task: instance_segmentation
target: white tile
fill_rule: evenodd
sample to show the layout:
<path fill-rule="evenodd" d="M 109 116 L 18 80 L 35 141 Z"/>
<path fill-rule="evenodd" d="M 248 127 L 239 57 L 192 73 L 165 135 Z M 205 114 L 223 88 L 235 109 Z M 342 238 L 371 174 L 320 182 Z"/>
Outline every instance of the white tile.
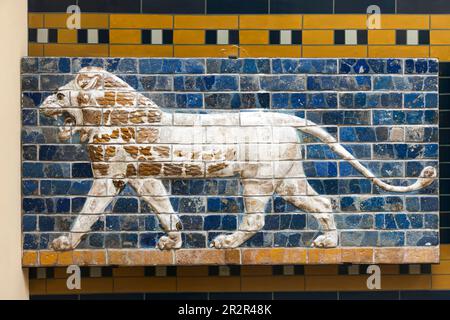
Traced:
<path fill-rule="evenodd" d="M 46 279 L 46 268 L 38 268 L 36 274 L 37 279 Z"/>
<path fill-rule="evenodd" d="M 348 274 L 351 275 L 358 275 L 359 273 L 359 265 L 351 265 L 349 266 L 348 267 Z"/>
<path fill-rule="evenodd" d="M 283 275 L 295 275 L 295 270 L 294 266 L 290 265 L 286 266 L 283 266 Z"/>
<path fill-rule="evenodd" d="M 292 44 L 292 31 L 290 30 L 281 30 L 280 35 L 280 44 L 285 44 L 283 45 Z"/>
<path fill-rule="evenodd" d="M 421 266 L 417 264 L 413 264 L 415 265 L 410 265 L 409 268 L 409 274 L 413 274 L 416 275 L 421 274 Z"/>
<path fill-rule="evenodd" d="M 94 278 L 98 278 L 102 277 L 102 268 L 100 267 L 90 267 L 89 272 L 90 277 Z"/>
<path fill-rule="evenodd" d="M 345 44 L 348 45 L 356 45 L 357 43 L 357 30 L 345 30 Z"/>
<path fill-rule="evenodd" d="M 164 267 L 159 266 L 155 267 L 155 276 L 159 277 L 163 277 L 167 276 L 167 267 Z"/>
<path fill-rule="evenodd" d="M 229 31 L 227 30 L 218 30 L 217 33 L 217 44 L 229 44 Z"/>
<path fill-rule="evenodd" d="M 152 44 L 163 44 L 163 31 L 161 30 L 152 30 L 151 32 Z"/>
<path fill-rule="evenodd" d="M 219 276 L 230 276 L 230 268 L 227 266 L 219 266 Z"/>
<path fill-rule="evenodd" d="M 87 39 L 89 44 L 98 44 L 99 40 L 98 34 L 98 30 L 96 29 L 88 29 L 87 34 Z"/>
<path fill-rule="evenodd" d="M 48 43 L 48 29 L 38 29 L 37 32 L 37 42 L 40 43 Z"/>
<path fill-rule="evenodd" d="M 419 34 L 418 30 L 407 30 L 407 45 L 418 45 L 419 41 L 419 37 L 418 34 Z"/>

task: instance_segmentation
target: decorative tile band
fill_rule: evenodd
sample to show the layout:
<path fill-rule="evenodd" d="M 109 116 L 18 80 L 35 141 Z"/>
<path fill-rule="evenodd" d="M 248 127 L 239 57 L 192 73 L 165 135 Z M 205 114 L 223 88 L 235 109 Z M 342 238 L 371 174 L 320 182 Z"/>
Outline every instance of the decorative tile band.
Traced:
<path fill-rule="evenodd" d="M 425 252 L 439 252 L 438 183 L 434 168 L 438 167 L 438 62 L 431 59 L 191 59 L 29 58 L 22 60 L 23 120 L 23 243 L 27 262 L 36 254 L 36 261 L 72 261 L 78 253 L 94 254 L 100 265 L 149 264 L 169 265 L 216 264 L 371 263 L 435 263 L 439 256 Z M 226 171 L 230 164 L 238 163 L 237 154 L 253 159 L 246 146 L 257 146 L 258 159 L 252 165 L 287 164 L 299 172 L 273 171 L 271 165 L 262 167 L 241 181 Z M 284 158 L 274 161 L 267 143 L 277 135 L 289 149 Z M 238 149 L 209 151 L 209 147 L 220 143 L 214 139 L 236 136 Z M 143 193 L 137 182 L 150 180 L 159 183 L 161 191 L 149 198 L 154 186 Z M 237 235 L 240 249 L 221 251 L 229 233 Z M 164 200 L 165 206 L 159 213 L 159 222 L 151 207 L 153 197 Z M 95 209 L 96 197 L 86 197 L 93 192 L 107 192 L 100 198 L 108 201 L 102 209 Z M 206 133 L 200 149 L 190 151 L 191 137 L 202 135 Z M 163 249 L 171 238 L 182 250 L 158 252 L 156 245 Z M 290 125 L 305 131 L 288 139 L 283 128 Z M 266 118 L 282 121 L 269 129 L 255 121 Z M 61 253 L 47 250 L 51 248 L 77 250 Z M 310 249 L 311 245 L 339 248 Z M 81 243 L 71 241 L 86 233 Z M 197 120 L 205 118 L 200 127 L 193 126 Z M 307 127 L 296 123 L 309 120 Z M 211 243 L 220 249 L 206 249 Z M 111 185 L 106 190 L 100 181 Z M 316 202 L 319 209 L 307 205 Z M 247 131 L 236 134 L 243 126 Z M 352 255 L 346 248 L 356 249 Z"/>

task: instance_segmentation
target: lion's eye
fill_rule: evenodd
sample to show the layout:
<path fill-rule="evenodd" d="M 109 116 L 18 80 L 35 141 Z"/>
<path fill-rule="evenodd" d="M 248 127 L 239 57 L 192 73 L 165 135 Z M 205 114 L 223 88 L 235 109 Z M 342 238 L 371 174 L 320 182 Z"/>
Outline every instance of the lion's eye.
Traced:
<path fill-rule="evenodd" d="M 60 93 L 58 93 L 57 96 L 58 100 L 61 100 L 59 101 L 64 100 L 65 96 L 64 94 Z"/>

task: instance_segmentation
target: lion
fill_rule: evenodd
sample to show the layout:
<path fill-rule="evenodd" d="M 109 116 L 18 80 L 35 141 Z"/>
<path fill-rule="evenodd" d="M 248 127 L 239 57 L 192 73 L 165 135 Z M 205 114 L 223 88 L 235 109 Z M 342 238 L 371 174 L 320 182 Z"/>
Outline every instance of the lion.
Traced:
<path fill-rule="evenodd" d="M 86 143 L 91 162 L 94 179 L 85 204 L 71 227 L 70 233 L 55 239 L 50 246 L 57 251 L 74 250 L 115 197 L 128 185 L 154 210 L 166 235 L 159 239 L 157 247 L 162 250 L 179 249 L 182 245 L 181 231 L 183 227 L 171 203 L 162 179 L 200 179 L 238 176 L 242 185 L 245 213 L 236 232 L 217 236 L 211 243 L 209 247 L 220 249 L 239 247 L 264 227 L 266 205 L 275 193 L 302 211 L 313 214 L 318 221 L 320 233 L 312 242 L 312 247 L 331 248 L 338 246 L 338 234 L 334 219 L 331 198 L 317 193 L 307 180 L 302 163 L 301 142 L 297 131 L 311 135 L 325 144 L 335 153 L 350 164 L 360 173 L 378 187 L 391 192 L 405 193 L 428 187 L 437 177 L 436 168 L 426 166 L 414 183 L 408 186 L 396 186 L 383 182 L 364 166 L 331 135 L 323 128 L 312 122 L 296 116 L 280 113 L 258 111 L 197 114 L 164 112 L 153 101 L 137 91 L 120 78 L 98 67 L 88 67 L 80 70 L 75 79 L 57 90 L 42 103 L 41 110 L 45 116 L 64 119 L 64 125 L 60 128 L 59 139 L 66 142 L 73 133 L 80 133 L 81 143 Z"/>

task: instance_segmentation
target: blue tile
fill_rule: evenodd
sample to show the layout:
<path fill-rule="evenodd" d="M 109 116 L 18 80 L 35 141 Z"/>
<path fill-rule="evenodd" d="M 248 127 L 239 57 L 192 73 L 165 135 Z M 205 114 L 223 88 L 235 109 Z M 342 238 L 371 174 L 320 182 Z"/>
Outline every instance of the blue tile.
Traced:
<path fill-rule="evenodd" d="M 238 76 L 220 75 L 216 76 L 212 75 L 210 76 L 174 76 L 174 87 L 175 91 L 231 91 L 238 90 Z"/>
<path fill-rule="evenodd" d="M 134 198 L 118 198 L 113 207 L 113 212 L 116 213 L 137 213 L 138 211 L 138 200 Z"/>
<path fill-rule="evenodd" d="M 138 64 L 136 59 L 128 58 L 114 58 L 112 59 L 106 59 L 106 69 L 108 72 L 117 73 L 131 73 L 133 74 L 138 73 Z"/>
<path fill-rule="evenodd" d="M 272 59 L 272 72 L 275 73 L 298 74 L 337 74 L 337 60 L 333 59 Z"/>
<path fill-rule="evenodd" d="M 302 75 L 276 75 L 272 76 L 260 76 L 260 85 L 262 90 L 273 91 L 304 91 L 306 88 L 305 77 Z"/>
<path fill-rule="evenodd" d="M 205 64 L 204 59 L 139 59 L 139 70 L 141 74 L 177 74 L 181 73 L 190 74 L 201 74 L 205 73 Z"/>
<path fill-rule="evenodd" d="M 24 215 L 22 218 L 22 231 L 25 232 L 30 232 L 37 231 L 37 217 L 34 215 Z"/>
<path fill-rule="evenodd" d="M 270 74 L 270 59 L 207 59 L 207 73 L 228 73 L 235 74 L 233 73 L 248 74 Z"/>

